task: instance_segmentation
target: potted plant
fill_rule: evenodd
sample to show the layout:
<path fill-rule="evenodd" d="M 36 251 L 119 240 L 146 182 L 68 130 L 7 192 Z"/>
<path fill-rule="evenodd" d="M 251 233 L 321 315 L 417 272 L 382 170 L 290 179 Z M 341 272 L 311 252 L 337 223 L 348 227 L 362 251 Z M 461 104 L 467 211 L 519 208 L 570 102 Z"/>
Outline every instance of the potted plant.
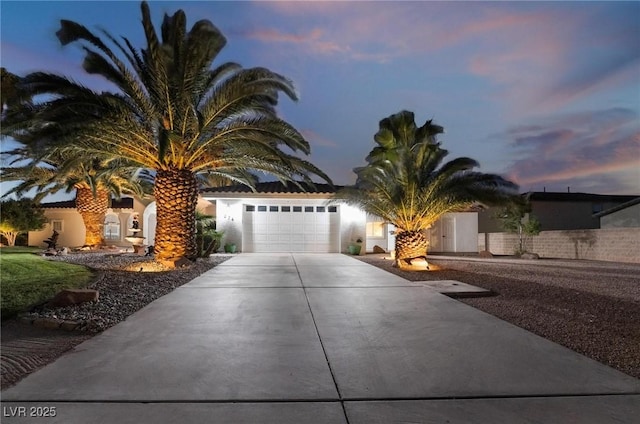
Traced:
<path fill-rule="evenodd" d="M 361 251 L 362 245 L 362 238 L 358 237 L 354 244 L 353 242 L 348 246 L 348 250 L 349 254 L 354 255 L 359 255 Z"/>

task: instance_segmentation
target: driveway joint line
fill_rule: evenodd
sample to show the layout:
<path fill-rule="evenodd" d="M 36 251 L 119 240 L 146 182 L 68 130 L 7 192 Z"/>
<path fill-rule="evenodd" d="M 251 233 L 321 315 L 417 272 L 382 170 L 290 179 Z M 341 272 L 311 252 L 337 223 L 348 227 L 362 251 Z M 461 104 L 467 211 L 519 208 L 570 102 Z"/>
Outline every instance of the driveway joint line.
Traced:
<path fill-rule="evenodd" d="M 66 399 L 62 400 L 42 399 L 16 400 L 3 400 L 2 403 L 57 403 L 108 404 L 224 404 L 253 404 L 274 403 L 278 404 L 285 403 L 333 403 L 356 402 L 360 403 L 373 402 L 432 401 L 482 400 L 538 399 L 543 398 L 548 399 L 606 397 L 640 396 L 640 392 L 619 392 L 621 393 L 559 394 L 537 394 L 515 395 L 491 395 L 445 396 L 407 397 L 374 397 L 370 398 L 350 397 L 345 398 L 291 399 L 208 399 L 186 400 L 158 400 L 150 399 L 94 400 L 80 399 L 74 400 Z"/>
<path fill-rule="evenodd" d="M 313 311 L 311 307 L 306 287 L 302 278 L 300 272 L 298 265 L 293 254 L 291 254 L 292 260 L 295 266 L 305 297 L 315 330 L 319 341 L 333 381 L 340 403 L 346 423 L 349 424 L 349 420 L 348 415 L 343 400 L 342 394 L 338 385 L 336 377 L 323 342 L 319 331 Z"/>

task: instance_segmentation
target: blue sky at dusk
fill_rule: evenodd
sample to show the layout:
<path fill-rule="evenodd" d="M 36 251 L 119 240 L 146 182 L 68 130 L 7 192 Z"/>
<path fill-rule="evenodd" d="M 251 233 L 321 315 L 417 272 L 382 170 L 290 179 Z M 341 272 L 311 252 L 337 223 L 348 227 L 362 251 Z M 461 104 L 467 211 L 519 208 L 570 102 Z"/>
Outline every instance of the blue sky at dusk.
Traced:
<path fill-rule="evenodd" d="M 312 145 L 311 161 L 330 175 L 338 185 L 354 182 L 353 168 L 363 164 L 381 119 L 404 109 L 415 112 L 418 125 L 430 118 L 446 129 L 440 140 L 450 152 L 448 159 L 465 155 L 480 161 L 481 171 L 502 174 L 519 184 L 522 191 L 565 191 L 610 194 L 640 194 L 640 2 L 247 2 L 150 1 L 154 22 L 159 27 L 164 13 L 185 10 L 189 27 L 199 19 L 210 19 L 227 37 L 227 45 L 213 65 L 234 61 L 246 67 L 263 66 L 293 79 L 301 97 L 297 103 L 283 97 L 279 107 L 282 116 L 303 133 Z M 78 46 L 61 47 L 55 36 L 60 19 L 76 20 L 93 30 L 104 28 L 116 36 L 127 36 L 137 48 L 144 46 L 139 2 L 120 1 L 36 2 L 3 0 L 0 4 L 1 22 L 1 65 L 19 76 L 39 69 L 65 74 L 98 90 L 112 89 L 109 83 L 85 74 L 81 68 L 82 54 Z"/>

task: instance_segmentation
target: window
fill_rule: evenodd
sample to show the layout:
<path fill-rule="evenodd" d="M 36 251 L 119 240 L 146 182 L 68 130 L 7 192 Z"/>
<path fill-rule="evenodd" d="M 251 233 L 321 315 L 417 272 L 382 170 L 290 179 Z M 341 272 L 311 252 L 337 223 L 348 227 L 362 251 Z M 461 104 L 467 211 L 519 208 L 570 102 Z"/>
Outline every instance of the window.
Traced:
<path fill-rule="evenodd" d="M 300 206 L 293 206 L 293 212 L 302 212 L 302 207 Z"/>
<path fill-rule="evenodd" d="M 104 236 L 106 240 L 120 240 L 120 234 L 121 234 L 120 230 L 121 224 L 118 215 L 114 213 L 109 213 L 105 216 L 104 231 Z"/>
<path fill-rule="evenodd" d="M 267 210 L 267 206 L 258 206 L 258 212 L 266 212 Z"/>
<path fill-rule="evenodd" d="M 316 207 L 316 212 L 325 212 L 325 207 L 323 206 L 320 206 Z"/>
<path fill-rule="evenodd" d="M 305 206 L 305 212 L 314 212 L 314 207 L 312 206 Z"/>
<path fill-rule="evenodd" d="M 254 212 L 255 210 L 255 206 L 253 205 L 246 205 L 245 208 L 246 212 Z"/>
<path fill-rule="evenodd" d="M 291 212 L 291 207 L 289 206 L 281 206 L 281 212 Z"/>
<path fill-rule="evenodd" d="M 328 208 L 328 212 L 331 213 L 336 213 L 337 211 L 337 206 L 329 206 Z"/>
<path fill-rule="evenodd" d="M 52 230 L 57 232 L 60 233 L 63 231 L 63 221 L 61 220 L 52 220 L 51 222 Z"/>
<path fill-rule="evenodd" d="M 366 236 L 369 237 L 375 237 L 380 238 L 384 237 L 384 222 L 367 222 L 366 225 Z"/>
<path fill-rule="evenodd" d="M 272 212 L 278 212 L 279 209 L 278 206 L 269 206 L 269 211 Z"/>

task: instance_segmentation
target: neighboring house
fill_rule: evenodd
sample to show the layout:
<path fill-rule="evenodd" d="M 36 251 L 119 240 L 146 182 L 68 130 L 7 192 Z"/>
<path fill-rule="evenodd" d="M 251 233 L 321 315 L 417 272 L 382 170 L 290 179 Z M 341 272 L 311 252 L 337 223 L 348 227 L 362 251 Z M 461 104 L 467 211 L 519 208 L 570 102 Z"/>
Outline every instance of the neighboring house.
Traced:
<path fill-rule="evenodd" d="M 637 196 L 614 195 L 606 195 L 583 193 L 532 192 L 522 194 L 528 197 L 532 210 L 531 214 L 539 220 L 541 231 L 595 229 L 600 228 L 600 220 L 596 215 L 600 212 L 613 208 L 627 202 L 634 200 Z M 497 208 L 491 208 L 479 213 L 479 222 L 478 227 L 479 233 L 492 233 L 504 231 L 499 221 L 494 218 Z"/>
<path fill-rule="evenodd" d="M 28 244 L 31 246 L 46 247 L 44 240 L 48 239 L 55 229 L 59 234 L 57 246 L 62 247 L 81 247 L 85 240 L 85 228 L 80 213 L 76 210 L 75 200 L 41 203 L 49 222 L 42 230 L 28 232 Z M 112 200 L 111 208 L 108 209 L 105 218 L 104 228 L 105 244 L 124 247 L 132 244 L 124 240 L 126 236 L 132 235 L 131 228 L 135 214 L 142 215 L 146 205 L 137 199 L 126 197 L 119 200 Z"/>
<path fill-rule="evenodd" d="M 629 201 L 595 214 L 594 216 L 600 220 L 600 228 L 640 228 L 640 197 L 637 197 Z"/>

